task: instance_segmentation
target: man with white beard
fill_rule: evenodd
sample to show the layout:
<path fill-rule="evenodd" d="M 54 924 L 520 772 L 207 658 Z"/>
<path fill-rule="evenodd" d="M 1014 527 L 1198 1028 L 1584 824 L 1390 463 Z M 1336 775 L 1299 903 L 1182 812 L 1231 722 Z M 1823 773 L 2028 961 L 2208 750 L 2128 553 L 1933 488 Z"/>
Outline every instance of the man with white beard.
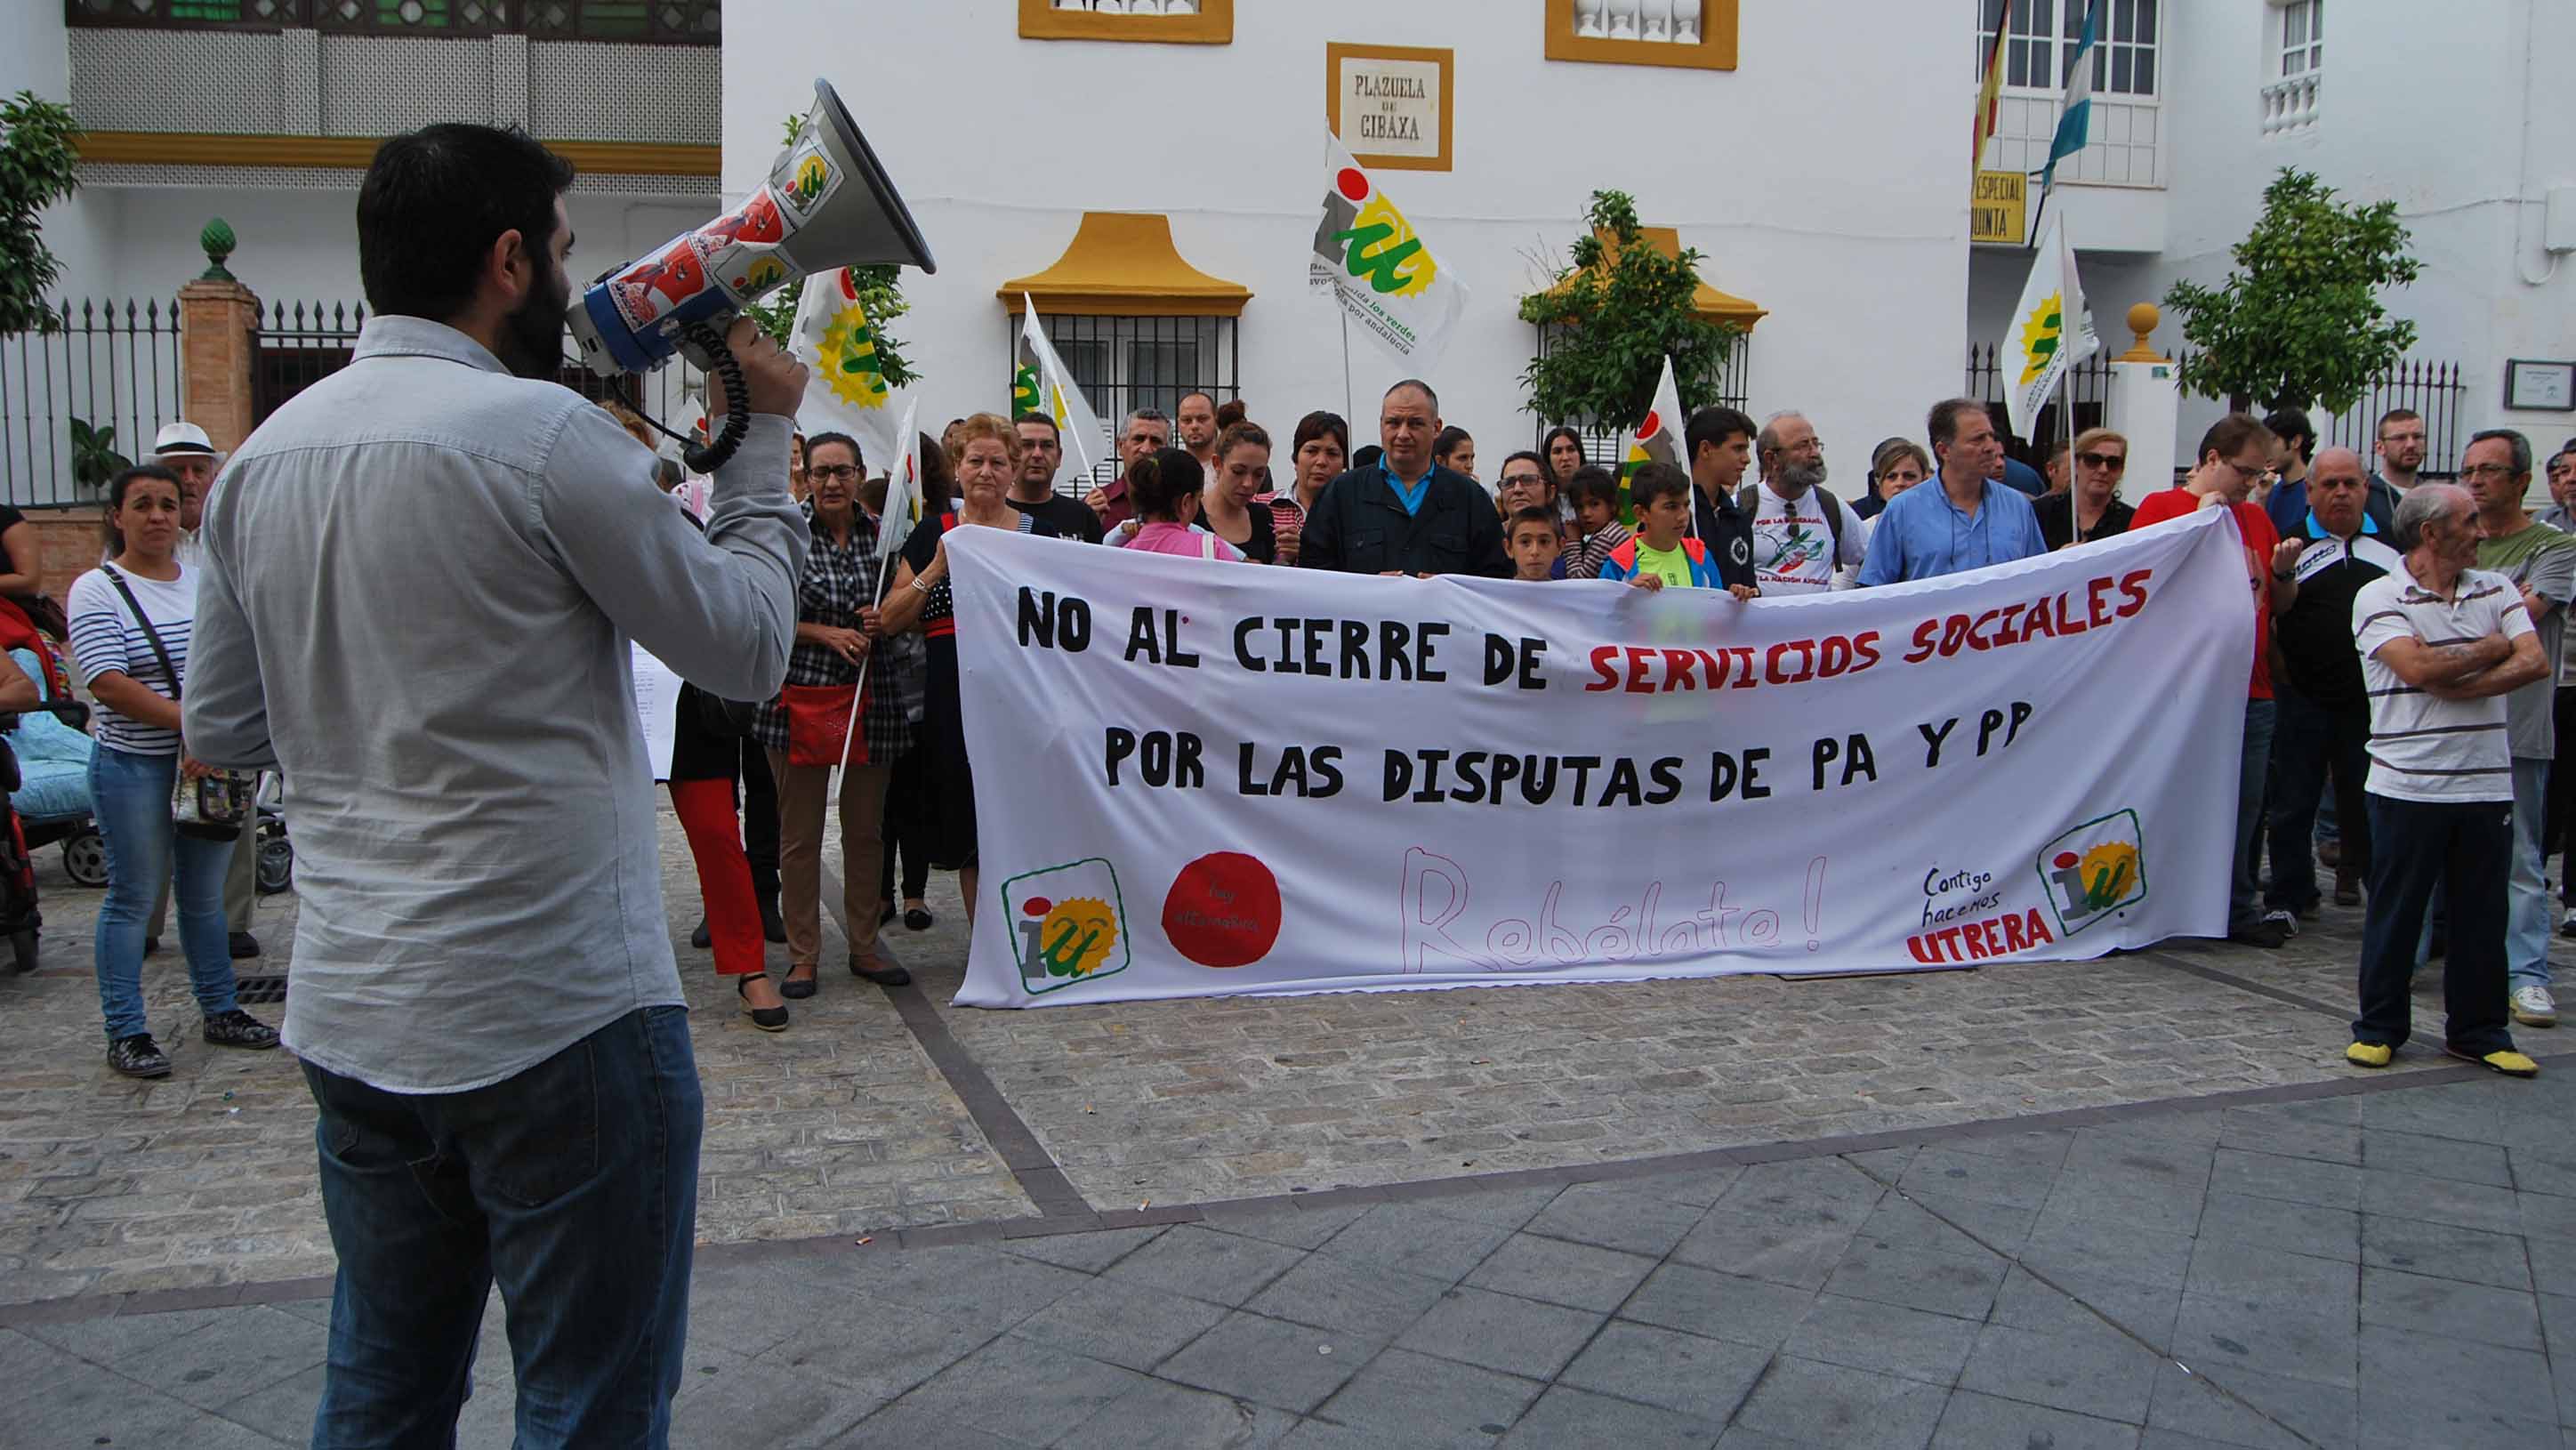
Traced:
<path fill-rule="evenodd" d="M 1809 420 L 1794 411 L 1772 415 L 1754 440 L 1762 481 L 1743 489 L 1738 506 L 1753 519 L 1752 546 L 1757 586 L 1764 598 L 1824 591 L 1850 585 L 1847 570 L 1857 570 L 1866 554 L 1868 528 L 1823 487 L 1828 474 L 1820 443 Z"/>

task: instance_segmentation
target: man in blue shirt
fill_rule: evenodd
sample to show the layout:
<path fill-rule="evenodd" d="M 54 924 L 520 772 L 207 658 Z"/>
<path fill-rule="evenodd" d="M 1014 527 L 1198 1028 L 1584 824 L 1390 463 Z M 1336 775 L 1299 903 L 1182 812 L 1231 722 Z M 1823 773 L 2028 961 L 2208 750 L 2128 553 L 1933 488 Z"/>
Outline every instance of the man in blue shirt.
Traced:
<path fill-rule="evenodd" d="M 1862 587 L 1942 576 L 2042 554 L 2047 548 L 2029 498 L 1995 479 L 2003 448 L 1982 402 L 1956 397 L 1933 406 L 1927 425 L 1936 467 L 1935 477 L 1892 498 L 1878 517 L 1858 579 Z"/>
<path fill-rule="evenodd" d="M 1427 383 L 1408 379 L 1390 388 L 1381 406 L 1381 461 L 1340 474 L 1319 494 L 1303 526 L 1299 562 L 1304 567 L 1367 574 L 1512 576 L 1500 519 L 1490 495 L 1476 482 L 1431 462 L 1431 448 L 1442 427 L 1436 395 Z"/>

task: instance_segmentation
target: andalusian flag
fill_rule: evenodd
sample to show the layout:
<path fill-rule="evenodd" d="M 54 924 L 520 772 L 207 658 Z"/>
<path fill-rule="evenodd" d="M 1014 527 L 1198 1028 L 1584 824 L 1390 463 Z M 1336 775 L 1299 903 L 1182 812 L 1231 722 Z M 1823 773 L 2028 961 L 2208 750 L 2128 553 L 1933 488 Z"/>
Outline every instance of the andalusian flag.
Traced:
<path fill-rule="evenodd" d="M 1972 175 L 1983 167 L 1983 158 L 1988 142 L 1997 130 L 2000 95 L 2005 73 L 2006 46 L 2011 36 L 2011 0 L 1982 0 L 1983 4 L 1996 10 L 1995 35 L 1982 75 L 1980 90 L 1973 125 Z"/>
<path fill-rule="evenodd" d="M 1067 458 L 1075 462 L 1082 476 L 1089 477 L 1099 465 L 1115 457 L 1108 449 L 1110 437 L 1045 335 L 1033 299 L 1024 293 L 1023 327 L 1020 338 L 1014 384 L 1013 417 L 1034 411 L 1055 421 Z"/>
<path fill-rule="evenodd" d="M 1350 317 L 1416 374 L 1429 374 L 1465 308 L 1468 289 L 1440 265 L 1410 221 L 1328 130 L 1327 179 L 1308 272 L 1312 291 L 1334 296 Z"/>
<path fill-rule="evenodd" d="M 873 327 L 860 303 L 847 268 L 807 277 L 790 341 L 790 351 L 809 366 L 810 376 L 805 398 L 798 411 L 798 427 L 809 436 L 826 431 L 846 433 L 860 440 L 869 472 L 883 470 L 898 446 L 892 391 L 877 365 Z"/>
<path fill-rule="evenodd" d="M 2042 176 L 2043 195 L 2052 181 L 2057 162 L 2083 151 L 2089 140 L 2090 101 L 2096 53 L 2101 36 L 2102 0 L 2094 0 L 2089 7 L 2080 38 L 2071 56 L 2060 118 Z"/>
<path fill-rule="evenodd" d="M 2016 435 L 2029 440 L 2033 423 L 2067 371 L 2099 350 L 2099 341 L 2090 328 L 2071 245 L 2066 236 L 2061 217 L 2051 218 L 2000 347 L 2011 427 Z"/>
<path fill-rule="evenodd" d="M 1689 474 L 1689 461 L 1684 452 L 1684 433 L 1687 421 L 1678 398 L 1677 381 L 1670 359 L 1667 354 L 1647 413 L 1627 442 L 1620 470 L 1619 515 L 1624 524 L 1635 526 L 1634 509 L 1629 497 L 1629 482 L 1638 468 L 1649 462 L 1665 462 Z M 1691 533 L 1696 534 L 1697 507 L 1693 507 Z"/>

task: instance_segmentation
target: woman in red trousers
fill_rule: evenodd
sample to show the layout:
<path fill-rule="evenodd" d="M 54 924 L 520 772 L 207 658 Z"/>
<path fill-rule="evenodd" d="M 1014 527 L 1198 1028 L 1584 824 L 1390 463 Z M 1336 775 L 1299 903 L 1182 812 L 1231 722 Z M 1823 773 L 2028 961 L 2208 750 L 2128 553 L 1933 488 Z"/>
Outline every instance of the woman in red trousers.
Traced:
<path fill-rule="evenodd" d="M 744 1012 L 758 1029 L 775 1033 L 788 1027 L 789 1013 L 766 970 L 763 919 L 739 825 L 736 790 L 742 739 L 749 735 L 758 709 L 757 704 L 725 701 L 684 683 L 678 697 L 669 789 L 696 865 L 718 975 L 734 979 Z"/>

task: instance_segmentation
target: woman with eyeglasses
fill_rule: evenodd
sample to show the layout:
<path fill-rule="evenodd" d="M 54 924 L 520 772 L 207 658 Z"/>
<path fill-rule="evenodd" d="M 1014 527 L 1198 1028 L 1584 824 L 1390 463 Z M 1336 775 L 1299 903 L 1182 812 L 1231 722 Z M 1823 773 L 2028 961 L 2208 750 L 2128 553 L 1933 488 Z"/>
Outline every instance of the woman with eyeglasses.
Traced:
<path fill-rule="evenodd" d="M 2129 529 L 2135 510 L 2117 497 L 2126 466 L 2128 443 L 2123 435 L 2105 428 L 2093 428 L 2079 435 L 2073 447 L 2072 478 L 2069 489 L 2034 500 L 2033 510 L 2048 548 L 2053 551 L 2077 543 L 2115 536 Z"/>

